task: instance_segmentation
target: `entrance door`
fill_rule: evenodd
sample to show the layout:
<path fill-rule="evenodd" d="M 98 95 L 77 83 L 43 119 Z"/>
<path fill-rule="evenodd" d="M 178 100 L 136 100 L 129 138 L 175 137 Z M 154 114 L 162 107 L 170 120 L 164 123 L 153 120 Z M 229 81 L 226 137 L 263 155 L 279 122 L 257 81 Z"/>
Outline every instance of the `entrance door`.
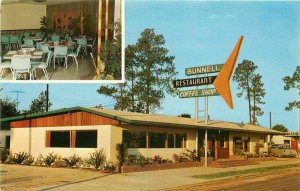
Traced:
<path fill-rule="evenodd" d="M 212 147 L 211 151 L 211 154 L 214 159 L 215 157 L 215 148 L 216 138 L 213 136 L 211 140 L 213 142 L 211 143 L 212 145 L 211 149 Z"/>
<path fill-rule="evenodd" d="M 5 147 L 6 149 L 10 149 L 10 136 L 6 136 L 5 143 Z"/>

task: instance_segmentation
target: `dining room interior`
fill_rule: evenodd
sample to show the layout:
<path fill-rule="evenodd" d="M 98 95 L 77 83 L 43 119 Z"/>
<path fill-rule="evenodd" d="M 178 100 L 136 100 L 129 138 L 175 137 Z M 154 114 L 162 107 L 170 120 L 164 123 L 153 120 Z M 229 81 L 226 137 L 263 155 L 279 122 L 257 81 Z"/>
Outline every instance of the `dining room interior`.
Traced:
<path fill-rule="evenodd" d="M 1 42 L 0 79 L 3 80 L 122 80 L 122 0 L 2 0 L 0 8 L 1 12 L 0 23 L 1 21 Z"/>

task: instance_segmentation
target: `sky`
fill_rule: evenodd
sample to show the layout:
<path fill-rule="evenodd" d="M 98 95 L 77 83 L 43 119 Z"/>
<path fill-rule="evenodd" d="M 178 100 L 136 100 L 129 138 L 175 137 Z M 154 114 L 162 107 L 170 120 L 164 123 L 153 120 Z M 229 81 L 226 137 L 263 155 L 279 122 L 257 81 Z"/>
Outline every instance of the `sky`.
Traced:
<path fill-rule="evenodd" d="M 257 72 L 262 75 L 262 79 L 266 92 L 264 100 L 266 104 L 261 106 L 265 114 L 257 119 L 261 125 L 269 128 L 269 112 L 272 112 L 272 125 L 283 124 L 291 131 L 300 131 L 299 109 L 288 112 L 284 110 L 288 102 L 300 99 L 297 90 L 284 91 L 282 77 L 291 76 L 300 62 L 300 2 L 283 2 L 271 1 L 267 2 L 255 1 L 233 1 L 229 2 L 213 1 L 162 1 L 154 0 L 148 1 L 126 0 L 125 9 L 125 46 L 135 43 L 145 28 L 153 28 L 157 34 L 163 34 L 166 41 L 165 46 L 169 51 L 169 55 L 176 56 L 174 61 L 178 74 L 177 79 L 188 78 L 184 73 L 185 68 L 224 63 L 241 35 L 245 36 L 238 59 L 237 64 L 246 59 L 253 61 L 258 67 Z M 50 100 L 53 104 L 50 110 L 74 106 L 93 106 L 101 104 L 108 109 L 112 109 L 115 100 L 99 95 L 96 91 L 102 84 L 50 84 Z M 235 109 L 231 110 L 220 96 L 209 97 L 208 102 L 210 119 L 249 123 L 247 99 L 237 97 L 237 84 L 231 80 L 231 87 L 234 105 Z M 40 92 L 46 90 L 46 85 L 38 83 L 34 84 L 26 84 L 4 83 L 2 94 L 14 100 L 18 95 L 12 91 L 20 90 L 26 93 L 19 93 L 19 109 L 27 109 L 33 99 L 37 97 Z M 169 115 L 179 115 L 183 113 L 188 113 L 195 117 L 195 99 L 174 97 L 167 95 L 162 104 L 163 108 L 154 112 L 158 114 Z M 204 98 L 199 99 L 200 109 L 204 109 Z M 190 87 L 181 90 L 194 89 Z"/>

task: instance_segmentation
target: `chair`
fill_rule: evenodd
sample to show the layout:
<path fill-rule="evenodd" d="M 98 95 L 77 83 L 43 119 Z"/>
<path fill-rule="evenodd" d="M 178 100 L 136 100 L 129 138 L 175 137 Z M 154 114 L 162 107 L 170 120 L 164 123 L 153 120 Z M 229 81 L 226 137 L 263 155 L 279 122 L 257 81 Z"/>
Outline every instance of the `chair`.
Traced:
<path fill-rule="evenodd" d="M 54 68 L 55 70 L 55 65 L 56 59 L 65 59 L 65 61 L 64 65 L 66 65 L 67 58 L 68 48 L 67 46 L 56 46 L 54 49 L 54 53 L 53 58 L 54 56 L 53 60 Z"/>
<path fill-rule="evenodd" d="M 56 35 L 53 35 L 51 38 L 52 41 L 55 42 L 59 42 L 60 40 L 60 36 Z"/>
<path fill-rule="evenodd" d="M 18 48 L 19 40 L 19 39 L 17 35 L 14 35 L 10 36 L 9 43 L 10 41 L 10 49 L 17 49 L 18 51 L 19 46 Z"/>
<path fill-rule="evenodd" d="M 10 48 L 10 39 L 9 35 L 2 35 L 1 38 L 1 45 L 5 47 L 3 48 L 9 50 Z"/>
<path fill-rule="evenodd" d="M 48 66 L 51 60 L 52 55 L 52 51 L 49 51 L 47 57 L 46 61 L 44 62 L 33 62 L 31 63 L 32 69 L 35 73 L 35 78 L 36 76 L 36 69 L 42 69 L 47 80 L 48 80 L 48 74 L 46 69 Z"/>
<path fill-rule="evenodd" d="M 28 38 L 30 36 L 29 32 L 24 32 L 23 34 L 25 38 Z"/>
<path fill-rule="evenodd" d="M 83 38 L 78 38 L 77 40 L 77 44 L 80 45 L 81 45 L 81 49 L 83 49 L 86 56 L 87 54 L 87 39 Z"/>
<path fill-rule="evenodd" d="M 23 43 L 22 47 L 26 46 L 24 47 L 34 47 L 34 43 L 32 39 L 26 39 L 25 37 L 24 41 L 24 45 Z"/>
<path fill-rule="evenodd" d="M 13 74 L 13 71 L 11 67 L 11 63 L 10 62 L 6 62 L 2 63 L 0 60 L 0 79 L 2 79 L 4 69 L 5 70 L 6 69 L 10 69 L 10 70 Z"/>
<path fill-rule="evenodd" d="M 91 48 L 92 53 L 94 50 L 95 45 L 96 41 L 96 39 L 94 36 L 92 43 L 93 44 L 89 44 L 88 42 L 87 47 Z"/>
<path fill-rule="evenodd" d="M 35 36 L 35 37 L 40 38 L 42 37 L 42 32 L 40 31 L 36 33 Z"/>
<path fill-rule="evenodd" d="M 72 57 L 75 62 L 78 68 L 78 62 L 77 58 L 79 53 L 81 49 L 81 45 L 78 45 L 77 50 L 76 48 L 76 52 L 71 53 L 67 54 L 67 58 L 68 60 L 68 57 Z M 66 62 L 66 70 L 67 68 L 67 61 Z"/>
<path fill-rule="evenodd" d="M 19 73 L 20 74 L 29 73 L 30 79 L 31 81 L 32 77 L 32 74 L 30 58 L 28 57 L 17 57 L 13 56 L 11 62 L 11 67 L 13 71 L 13 79 L 16 80 Z"/>

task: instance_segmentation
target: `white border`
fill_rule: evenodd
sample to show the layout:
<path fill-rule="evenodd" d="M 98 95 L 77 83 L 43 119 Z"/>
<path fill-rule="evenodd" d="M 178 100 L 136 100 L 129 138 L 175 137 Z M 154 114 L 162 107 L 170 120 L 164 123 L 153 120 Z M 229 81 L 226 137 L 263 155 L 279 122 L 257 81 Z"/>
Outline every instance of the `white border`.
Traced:
<path fill-rule="evenodd" d="M 125 0 L 120 0 L 121 6 L 121 10 L 122 10 L 121 14 L 121 19 L 122 23 L 121 24 L 122 28 L 121 30 L 122 36 L 121 55 L 122 53 L 121 60 L 121 80 L 2 80 L 1 78 L 0 83 L 17 83 L 26 84 L 45 83 L 53 84 L 70 83 L 82 83 L 84 84 L 89 83 L 93 84 L 98 83 L 103 84 L 112 83 L 124 83 L 125 81 Z M 0 7 L 1 5 L 1 1 L 3 0 L 0 0 Z"/>

